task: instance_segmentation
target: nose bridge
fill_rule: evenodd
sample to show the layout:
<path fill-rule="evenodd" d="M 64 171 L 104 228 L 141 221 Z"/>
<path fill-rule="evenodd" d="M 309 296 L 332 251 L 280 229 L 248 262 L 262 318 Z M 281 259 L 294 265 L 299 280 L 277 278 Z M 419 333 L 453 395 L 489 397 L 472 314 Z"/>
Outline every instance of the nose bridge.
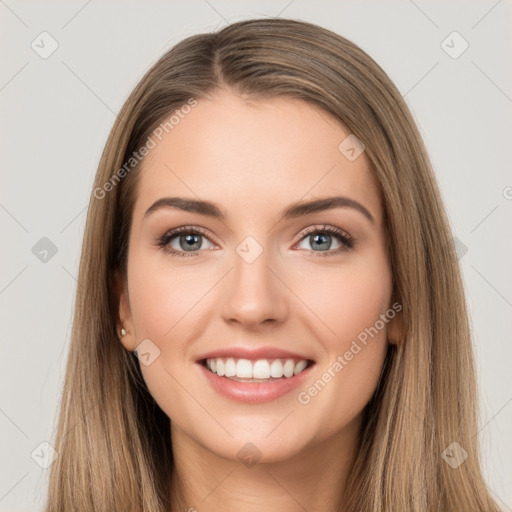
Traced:
<path fill-rule="evenodd" d="M 268 247 L 264 247 L 255 238 L 248 236 L 236 247 L 236 253 L 233 257 L 233 270 L 231 274 L 225 301 L 223 307 L 223 316 L 228 321 L 237 321 L 243 324 L 259 324 L 270 320 L 281 321 L 287 312 L 285 292 L 282 285 L 276 277 L 271 269 L 274 265 L 275 259 Z"/>

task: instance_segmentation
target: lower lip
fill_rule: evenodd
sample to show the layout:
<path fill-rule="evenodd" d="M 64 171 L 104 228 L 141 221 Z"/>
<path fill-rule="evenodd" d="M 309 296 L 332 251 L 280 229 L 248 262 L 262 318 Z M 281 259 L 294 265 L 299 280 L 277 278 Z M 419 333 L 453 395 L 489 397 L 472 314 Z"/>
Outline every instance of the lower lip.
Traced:
<path fill-rule="evenodd" d="M 271 401 L 279 398 L 289 393 L 299 386 L 307 377 L 314 364 L 310 364 L 305 370 L 298 374 L 288 378 L 284 377 L 280 379 L 263 383 L 239 382 L 231 380 L 225 377 L 221 377 L 211 371 L 202 364 L 198 363 L 202 372 L 210 384 L 217 392 L 230 399 L 245 403 L 262 403 Z"/>

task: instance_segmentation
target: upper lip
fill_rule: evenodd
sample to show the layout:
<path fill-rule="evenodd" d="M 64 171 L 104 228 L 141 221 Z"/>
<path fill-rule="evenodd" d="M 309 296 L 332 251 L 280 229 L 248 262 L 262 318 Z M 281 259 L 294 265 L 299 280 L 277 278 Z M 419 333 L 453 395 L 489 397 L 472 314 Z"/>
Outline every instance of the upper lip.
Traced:
<path fill-rule="evenodd" d="M 259 359 L 289 359 L 313 361 L 313 359 L 293 352 L 274 347 L 247 348 L 245 347 L 225 347 L 208 352 L 199 357 L 198 361 L 202 361 L 206 359 L 221 358 L 219 357 L 227 358 L 256 360 Z"/>

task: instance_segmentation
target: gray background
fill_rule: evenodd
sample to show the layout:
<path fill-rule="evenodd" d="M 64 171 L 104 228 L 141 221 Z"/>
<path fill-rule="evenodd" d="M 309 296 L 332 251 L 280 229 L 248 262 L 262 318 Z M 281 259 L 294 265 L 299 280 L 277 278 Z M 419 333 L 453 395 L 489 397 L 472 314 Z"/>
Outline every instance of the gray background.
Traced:
<path fill-rule="evenodd" d="M 79 255 L 89 194 L 101 152 L 116 113 L 145 70 L 176 42 L 194 33 L 214 30 L 239 19 L 266 16 L 278 16 L 307 20 L 324 26 L 356 42 L 388 72 L 410 105 L 432 159 L 457 242 L 471 314 L 480 387 L 483 464 L 492 491 L 505 510 L 512 510 L 511 478 L 512 474 L 512 386 L 509 369 L 511 364 L 512 292 L 510 263 L 512 259 L 511 217 L 512 205 L 511 145 L 512 135 L 511 0 L 449 1 L 406 0 L 393 2 L 345 1 L 230 1 L 210 0 L 150 2 L 84 0 L 64 2 L 0 0 L 2 65 L 0 71 L 1 165 L 0 213 L 2 260 L 0 271 L 1 358 L 0 419 L 1 438 L 0 511 L 42 510 L 48 471 L 35 462 L 48 456 L 52 439 L 68 349 Z M 55 254 L 42 252 L 47 246 L 46 236 L 58 250 Z M 40 53 L 50 51 L 53 38 L 59 47 L 45 59 Z M 454 58 L 464 47 L 464 39 L 470 46 Z M 462 38 L 449 35 L 456 30 Z M 39 36 L 44 30 L 52 36 Z"/>

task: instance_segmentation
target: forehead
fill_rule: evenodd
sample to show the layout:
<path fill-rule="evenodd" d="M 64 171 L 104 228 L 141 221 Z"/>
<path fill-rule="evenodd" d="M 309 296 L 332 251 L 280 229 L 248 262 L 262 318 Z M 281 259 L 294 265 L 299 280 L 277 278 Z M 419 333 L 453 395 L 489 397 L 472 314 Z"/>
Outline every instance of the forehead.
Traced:
<path fill-rule="evenodd" d="M 302 200 L 333 195 L 345 195 L 365 204 L 377 220 L 382 215 L 378 190 L 364 152 L 352 162 L 338 147 L 351 134 L 333 116 L 321 109 L 301 100 L 284 97 L 249 101 L 230 93 L 222 92 L 208 100 L 202 99 L 168 131 L 155 140 L 156 144 L 144 160 L 137 192 L 136 213 L 142 214 L 156 200 L 167 195 L 209 199 L 224 206 L 228 214 L 232 207 L 238 216 L 249 215 L 274 208 L 280 211 L 286 205 Z"/>

